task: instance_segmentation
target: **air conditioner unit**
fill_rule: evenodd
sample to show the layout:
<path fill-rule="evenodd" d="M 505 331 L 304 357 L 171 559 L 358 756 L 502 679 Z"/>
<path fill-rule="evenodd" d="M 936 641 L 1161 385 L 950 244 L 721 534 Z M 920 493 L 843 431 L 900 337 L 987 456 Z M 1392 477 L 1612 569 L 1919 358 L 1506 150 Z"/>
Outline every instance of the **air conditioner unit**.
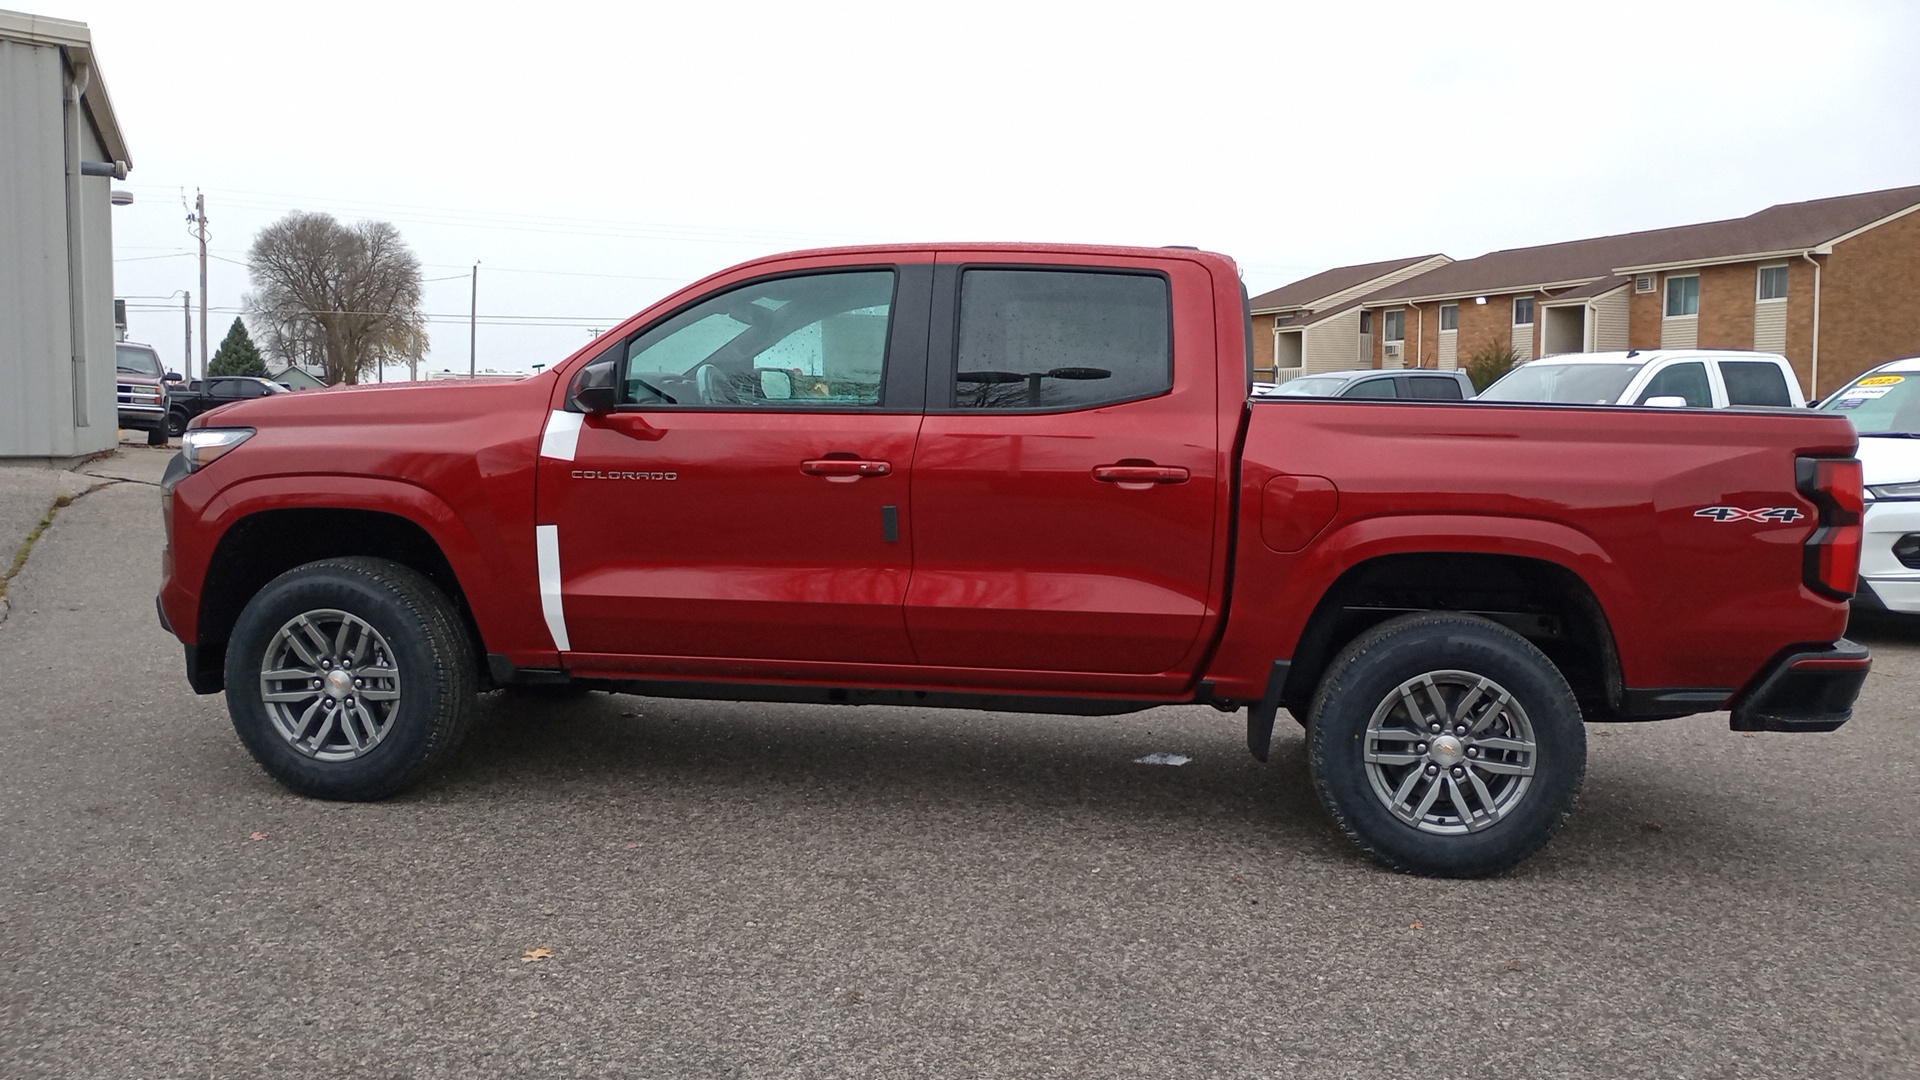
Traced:
<path fill-rule="evenodd" d="M 1637 293 L 1649 293 L 1654 291 L 1654 279 L 1652 275 L 1640 275 L 1635 278 L 1635 289 Z"/>
<path fill-rule="evenodd" d="M 1383 349 L 1383 356 L 1390 359 L 1397 359 L 1402 356 L 1403 346 L 1401 342 L 1389 342 L 1384 344 Z"/>

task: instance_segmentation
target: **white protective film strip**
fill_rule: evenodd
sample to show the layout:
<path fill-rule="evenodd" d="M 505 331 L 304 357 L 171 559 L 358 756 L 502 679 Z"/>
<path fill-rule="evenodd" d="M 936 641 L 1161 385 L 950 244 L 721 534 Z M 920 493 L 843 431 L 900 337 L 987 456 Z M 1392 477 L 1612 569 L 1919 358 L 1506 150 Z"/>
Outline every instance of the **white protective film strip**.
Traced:
<path fill-rule="evenodd" d="M 574 461 L 579 433 L 584 418 L 583 414 L 561 411 L 552 411 L 545 429 L 541 449 L 541 456 L 566 461 Z"/>
<path fill-rule="evenodd" d="M 541 600 L 544 617 L 557 649 L 563 652 L 571 650 L 563 609 L 559 554 L 558 527 L 554 525 L 536 525 L 536 549 Z"/>

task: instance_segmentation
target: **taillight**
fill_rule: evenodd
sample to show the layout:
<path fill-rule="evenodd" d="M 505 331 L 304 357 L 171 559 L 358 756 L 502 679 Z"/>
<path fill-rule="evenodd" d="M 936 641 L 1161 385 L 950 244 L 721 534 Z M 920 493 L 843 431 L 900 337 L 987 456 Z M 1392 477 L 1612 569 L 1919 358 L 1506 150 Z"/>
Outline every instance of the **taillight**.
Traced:
<path fill-rule="evenodd" d="M 1835 599 L 1850 599 L 1856 589 L 1862 542 L 1862 520 L 1864 497 L 1862 465 L 1857 459 L 1798 458 L 1797 463 L 1797 489 L 1818 507 L 1818 525 L 1805 546 L 1804 579 L 1814 591 Z"/>

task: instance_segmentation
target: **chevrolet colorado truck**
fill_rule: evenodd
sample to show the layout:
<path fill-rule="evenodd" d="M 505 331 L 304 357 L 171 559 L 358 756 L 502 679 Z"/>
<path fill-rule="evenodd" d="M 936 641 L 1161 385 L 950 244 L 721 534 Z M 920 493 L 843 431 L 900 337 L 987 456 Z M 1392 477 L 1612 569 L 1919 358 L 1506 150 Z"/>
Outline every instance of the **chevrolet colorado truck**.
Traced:
<path fill-rule="evenodd" d="M 1376 860 L 1401 871 L 1469 877 L 1508 868 L 1545 845 L 1571 810 L 1585 773 L 1585 722 L 1647 721 L 1726 709 L 1736 731 L 1828 732 L 1846 722 L 1871 660 L 1843 635 L 1858 564 L 1862 491 L 1854 430 L 1841 415 L 1251 396 L 1250 319 L 1234 262 L 1191 249 L 970 244 L 836 249 L 765 258 L 713 275 L 657 303 L 544 373 L 511 383 L 366 387 L 244 400 L 195 419 L 166 478 L 161 622 L 183 643 L 193 689 L 225 695 L 238 736 L 265 770 L 295 793 L 341 800 L 379 799 L 407 788 L 459 747 L 482 689 L 601 689 L 660 696 L 1111 714 L 1193 702 L 1244 714 L 1250 751 L 1264 760 L 1280 708 L 1305 724 L 1311 780 L 1334 822 Z"/>

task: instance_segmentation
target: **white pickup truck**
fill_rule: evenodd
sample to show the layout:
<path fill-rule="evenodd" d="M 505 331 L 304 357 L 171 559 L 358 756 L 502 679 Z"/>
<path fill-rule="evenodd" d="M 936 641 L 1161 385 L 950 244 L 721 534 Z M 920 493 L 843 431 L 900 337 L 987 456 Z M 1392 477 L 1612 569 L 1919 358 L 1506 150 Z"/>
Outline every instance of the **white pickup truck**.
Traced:
<path fill-rule="evenodd" d="M 1776 354 L 1746 351 L 1685 349 L 1566 354 L 1539 359 L 1517 366 L 1482 392 L 1477 400 L 1707 408 L 1802 407 L 1808 404 L 1786 359 Z"/>

